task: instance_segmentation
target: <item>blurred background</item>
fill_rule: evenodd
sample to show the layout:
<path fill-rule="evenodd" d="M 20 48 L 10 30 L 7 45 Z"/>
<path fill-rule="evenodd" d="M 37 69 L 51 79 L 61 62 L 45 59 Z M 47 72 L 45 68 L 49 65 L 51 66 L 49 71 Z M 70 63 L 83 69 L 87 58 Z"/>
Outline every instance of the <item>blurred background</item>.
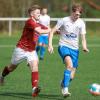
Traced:
<path fill-rule="evenodd" d="M 100 0 L 0 0 L 0 18 L 17 18 L 15 17 L 22 18 L 26 18 L 28 17 L 27 10 L 31 5 L 35 4 L 39 4 L 41 6 L 46 6 L 48 9 L 48 13 L 51 17 L 52 18 L 58 18 L 62 17 L 67 16 L 69 15 L 71 11 L 70 9 L 73 3 L 81 3 L 84 9 L 84 13 L 82 14 L 82 18 L 100 18 Z M 4 20 L 0 20 L 0 33 L 1 31 L 0 35 L 1 34 L 5 33 L 4 34 L 10 30 L 7 28 L 11 28 L 9 27 L 13 28 L 9 31 L 13 32 L 8 34 L 14 34 L 19 31 L 22 30 L 24 23 L 24 21 L 14 21 L 9 23 L 7 19 L 6 21 Z M 91 22 L 89 22 L 88 24 L 87 22 L 88 28 L 94 28 L 95 30 L 99 29 L 100 23 L 96 22 L 93 22 L 95 23 L 91 25 Z M 55 21 L 51 22 L 51 26 L 52 26 L 54 22 Z"/>

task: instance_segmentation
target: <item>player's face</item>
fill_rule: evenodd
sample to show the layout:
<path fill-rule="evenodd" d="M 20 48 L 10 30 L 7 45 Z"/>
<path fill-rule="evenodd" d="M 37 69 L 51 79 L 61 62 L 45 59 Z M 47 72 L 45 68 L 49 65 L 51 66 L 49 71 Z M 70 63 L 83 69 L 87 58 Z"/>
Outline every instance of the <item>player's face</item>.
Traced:
<path fill-rule="evenodd" d="M 45 8 L 43 9 L 42 10 L 42 14 L 47 14 L 47 9 Z"/>
<path fill-rule="evenodd" d="M 32 16 L 37 20 L 39 20 L 40 14 L 40 9 L 37 9 L 31 12 L 31 16 Z"/>
<path fill-rule="evenodd" d="M 78 19 L 78 17 L 79 19 L 81 14 L 80 11 L 74 11 L 76 12 L 72 12 L 72 17 L 74 21 Z"/>

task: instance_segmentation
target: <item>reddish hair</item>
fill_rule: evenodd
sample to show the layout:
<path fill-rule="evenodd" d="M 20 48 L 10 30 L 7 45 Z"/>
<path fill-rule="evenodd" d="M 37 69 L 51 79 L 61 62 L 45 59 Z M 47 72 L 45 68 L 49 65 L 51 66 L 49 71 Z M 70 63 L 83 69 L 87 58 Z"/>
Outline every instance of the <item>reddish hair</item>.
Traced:
<path fill-rule="evenodd" d="M 72 12 L 80 11 L 81 14 L 83 11 L 83 9 L 81 5 L 79 4 L 74 4 L 72 7 Z"/>
<path fill-rule="evenodd" d="M 30 14 L 32 10 L 33 11 L 37 9 L 41 9 L 39 5 L 34 5 L 28 9 L 28 13 Z"/>

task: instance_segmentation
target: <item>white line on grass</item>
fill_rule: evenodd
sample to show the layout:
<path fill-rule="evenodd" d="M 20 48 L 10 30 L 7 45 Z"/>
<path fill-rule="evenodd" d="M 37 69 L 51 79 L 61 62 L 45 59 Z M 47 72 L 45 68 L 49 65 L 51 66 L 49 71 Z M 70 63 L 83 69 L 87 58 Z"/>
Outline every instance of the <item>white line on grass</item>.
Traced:
<path fill-rule="evenodd" d="M 8 48 L 15 47 L 15 45 L 0 45 L 0 48 Z M 100 44 L 88 44 L 88 47 L 100 47 Z M 58 45 L 53 45 L 54 47 L 58 47 Z M 81 45 L 80 46 L 81 48 Z"/>
<path fill-rule="evenodd" d="M 4 48 L 15 47 L 15 45 L 0 45 L 0 48 Z"/>

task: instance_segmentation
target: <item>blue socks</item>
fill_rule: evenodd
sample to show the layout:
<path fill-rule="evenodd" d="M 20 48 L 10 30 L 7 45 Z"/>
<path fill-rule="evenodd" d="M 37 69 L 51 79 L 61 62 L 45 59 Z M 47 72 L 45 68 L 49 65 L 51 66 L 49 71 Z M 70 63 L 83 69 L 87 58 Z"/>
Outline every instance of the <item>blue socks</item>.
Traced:
<path fill-rule="evenodd" d="M 63 81 L 63 85 L 64 87 L 68 87 L 70 82 L 70 78 L 71 72 L 70 70 L 65 70 L 64 73 Z"/>
<path fill-rule="evenodd" d="M 36 49 L 37 54 L 40 49 L 40 58 L 44 58 L 45 50 L 46 50 L 45 47 L 41 46 L 37 46 Z"/>
<path fill-rule="evenodd" d="M 40 58 L 44 58 L 45 50 L 46 50 L 45 47 L 41 46 L 40 53 Z"/>
<path fill-rule="evenodd" d="M 37 46 L 36 49 L 37 54 L 40 49 L 40 46 Z"/>

